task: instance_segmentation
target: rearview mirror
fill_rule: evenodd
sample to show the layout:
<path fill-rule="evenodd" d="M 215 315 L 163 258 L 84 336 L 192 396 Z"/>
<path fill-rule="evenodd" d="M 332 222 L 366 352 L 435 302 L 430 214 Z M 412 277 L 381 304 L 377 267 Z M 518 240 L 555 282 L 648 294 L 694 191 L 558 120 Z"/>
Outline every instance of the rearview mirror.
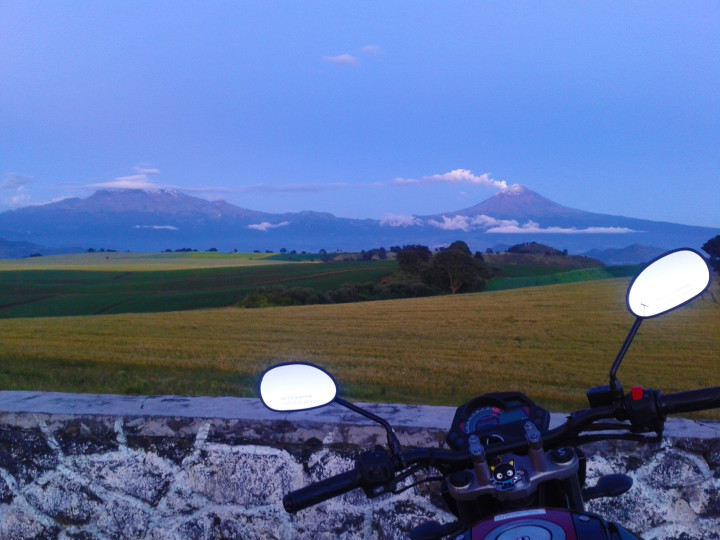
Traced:
<path fill-rule="evenodd" d="M 335 382 L 331 376 L 321 368 L 312 364 L 304 363 L 288 363 L 274 366 L 270 368 L 262 375 L 259 387 L 260 396 L 265 406 L 272 410 L 281 412 L 290 411 L 306 410 L 326 405 L 335 399 L 337 390 Z"/>
<path fill-rule="evenodd" d="M 693 299 L 705 290 L 710 282 L 710 271 L 705 259 L 696 251 L 689 249 L 680 249 L 666 254 L 652 262 L 639 274 L 634 278 L 629 287 L 627 297 L 627 304 L 630 311 L 639 318 L 650 318 L 671 310 Z"/>

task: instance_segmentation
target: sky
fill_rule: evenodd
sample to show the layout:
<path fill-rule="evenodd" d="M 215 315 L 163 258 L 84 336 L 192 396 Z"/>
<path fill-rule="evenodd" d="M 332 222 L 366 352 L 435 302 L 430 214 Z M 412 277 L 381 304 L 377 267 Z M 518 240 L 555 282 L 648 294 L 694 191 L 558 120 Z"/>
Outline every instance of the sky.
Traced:
<path fill-rule="evenodd" d="M 436 214 L 470 207 L 517 183 L 563 205 L 588 211 L 720 228 L 720 2 L 530 1 L 183 1 L 96 0 L 89 2 L 2 0 L 0 10 L 0 211 L 72 197 L 86 198 L 99 188 L 176 189 L 211 200 L 224 199 L 243 208 L 277 213 L 311 210 L 355 218 Z"/>

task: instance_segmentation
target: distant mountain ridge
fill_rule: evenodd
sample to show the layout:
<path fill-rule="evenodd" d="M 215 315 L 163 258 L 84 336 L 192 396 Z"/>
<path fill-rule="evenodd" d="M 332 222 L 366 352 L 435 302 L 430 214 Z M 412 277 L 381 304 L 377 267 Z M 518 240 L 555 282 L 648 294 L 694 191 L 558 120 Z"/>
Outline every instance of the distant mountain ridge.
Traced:
<path fill-rule="evenodd" d="M 267 214 L 241 208 L 222 200 L 210 201 L 200 198 L 191 196 L 176 190 L 99 190 L 86 199 L 70 198 L 53 203 L 28 207 L 20 210 L 27 212 L 33 211 L 41 212 L 49 209 L 76 212 L 98 213 L 105 212 L 144 212 L 156 214 L 169 214 L 173 215 L 194 214 L 201 214 L 211 217 L 219 217 L 223 214 L 227 215 L 253 217 L 260 217 Z"/>
<path fill-rule="evenodd" d="M 698 248 L 709 239 L 720 233 L 720 228 L 698 227 L 587 212 L 562 206 L 522 186 L 513 186 L 476 205 L 461 210 L 425 216 L 388 216 L 382 219 L 350 219 L 313 211 L 275 214 L 243 208 L 222 200 L 210 201 L 177 191 L 161 190 L 101 190 L 84 199 L 74 198 L 0 213 L 0 238 L 15 242 L 27 242 L 52 248 L 79 246 L 136 251 L 158 251 L 188 247 L 203 250 L 213 247 L 223 251 L 278 250 L 282 248 L 312 251 L 358 250 L 418 243 L 433 246 L 442 246 L 459 239 L 466 241 L 473 250 L 482 251 L 496 245 L 536 241 L 577 254 L 594 250 L 621 249 L 636 243 L 662 250 L 685 246 Z M 629 258 L 642 256 L 636 249 Z"/>
<path fill-rule="evenodd" d="M 635 244 L 622 248 L 610 248 L 603 250 L 594 249 L 584 253 L 585 256 L 598 259 L 602 261 L 607 265 L 620 265 L 635 264 L 652 260 L 657 257 L 663 254 L 666 250 L 661 248 Z"/>

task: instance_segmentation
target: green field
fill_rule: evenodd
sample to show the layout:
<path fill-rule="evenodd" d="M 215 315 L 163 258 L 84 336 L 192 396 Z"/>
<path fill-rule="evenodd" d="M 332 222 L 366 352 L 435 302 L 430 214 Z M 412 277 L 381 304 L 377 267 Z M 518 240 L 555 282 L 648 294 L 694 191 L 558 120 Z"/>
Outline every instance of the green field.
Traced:
<path fill-rule="evenodd" d="M 501 268 L 506 276 L 493 279 L 487 284 L 486 290 L 491 291 L 540 286 L 583 281 L 589 281 L 622 277 L 629 277 L 634 275 L 640 270 L 641 266 L 598 267 L 570 270 L 554 267 L 532 267 L 505 265 Z"/>
<path fill-rule="evenodd" d="M 189 254 L 111 254 L 94 253 L 67 257 L 27 259 L 20 261 L 5 261 L 0 264 L 0 318 L 65 316 L 172 311 L 232 306 L 256 289 L 273 285 L 310 288 L 322 293 L 348 284 L 375 282 L 395 270 L 395 261 L 343 262 L 292 262 L 289 255 L 193 253 Z"/>
<path fill-rule="evenodd" d="M 191 252 L 150 254 L 106 252 L 0 261 L 0 318 L 66 316 L 177 311 L 232 306 L 261 287 L 276 286 L 309 288 L 318 293 L 326 293 L 348 284 L 376 283 L 396 269 L 394 260 L 374 261 L 345 261 L 343 255 L 334 254 L 338 260 L 323 263 L 317 254 L 260 254 Z M 485 289 L 489 291 L 612 278 L 633 275 L 639 267 L 580 268 L 542 265 L 493 263 L 493 270 L 503 276 L 491 280 Z"/>
<path fill-rule="evenodd" d="M 0 388 L 124 394 L 253 395 L 259 372 L 273 363 L 292 359 L 316 362 L 336 374 L 343 395 L 351 400 L 457 405 L 475 395 L 488 391 L 521 390 L 552 410 L 570 410 L 586 406 L 584 395 L 586 388 L 607 382 L 607 372 L 633 320 L 624 307 L 627 277 L 472 294 L 364 303 L 276 308 L 250 310 L 231 308 L 161 313 L 0 320 Z M 670 392 L 720 384 L 719 348 L 720 306 L 708 296 L 661 318 L 645 321 L 618 374 L 626 389 L 638 384 Z"/>

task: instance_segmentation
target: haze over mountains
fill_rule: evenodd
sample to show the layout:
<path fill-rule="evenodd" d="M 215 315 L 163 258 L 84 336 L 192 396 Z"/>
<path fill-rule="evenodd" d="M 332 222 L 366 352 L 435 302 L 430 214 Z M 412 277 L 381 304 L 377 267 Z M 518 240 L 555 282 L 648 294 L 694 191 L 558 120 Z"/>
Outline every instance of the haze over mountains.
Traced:
<path fill-rule="evenodd" d="M 720 228 L 699 227 L 594 213 L 565 207 L 521 186 L 513 186 L 484 201 L 466 209 L 425 216 L 386 215 L 381 219 L 349 219 L 318 212 L 271 214 L 238 207 L 225 201 L 209 201 L 177 191 L 159 190 L 102 190 L 85 199 L 75 198 L 0 213 L 0 238 L 18 247 L 17 242 L 25 242 L 20 252 L 34 245 L 34 251 L 68 249 L 106 248 L 121 251 L 159 251 L 183 248 L 249 251 L 260 250 L 352 251 L 417 243 L 433 246 L 445 245 L 461 238 L 475 250 L 535 241 L 577 254 L 592 251 L 602 259 L 603 250 L 614 249 L 614 256 L 634 262 L 627 251 L 618 253 L 618 249 L 634 245 L 641 260 L 647 260 L 647 253 L 685 246 L 697 248 L 720 232 Z M 3 256 L 20 256 L 17 251 Z"/>

